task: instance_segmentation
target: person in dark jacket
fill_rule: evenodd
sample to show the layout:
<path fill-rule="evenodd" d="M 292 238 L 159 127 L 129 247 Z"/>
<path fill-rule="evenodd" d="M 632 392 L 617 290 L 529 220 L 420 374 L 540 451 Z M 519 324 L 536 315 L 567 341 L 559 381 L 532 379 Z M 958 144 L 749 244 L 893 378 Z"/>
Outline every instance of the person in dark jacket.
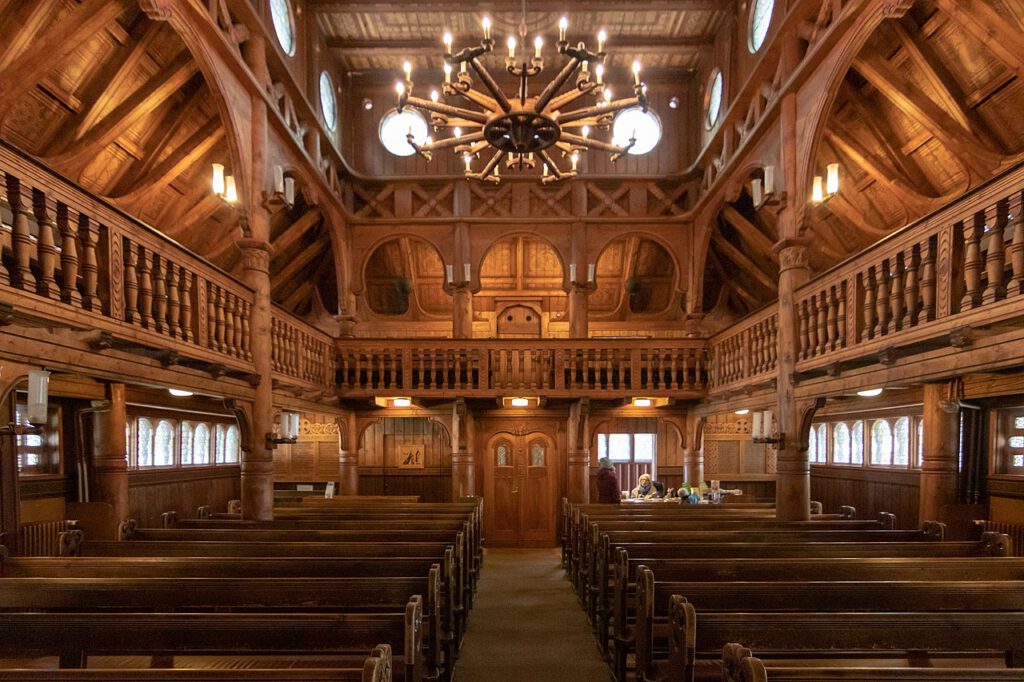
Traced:
<path fill-rule="evenodd" d="M 600 468 L 597 475 L 598 503 L 619 504 L 621 496 L 618 481 L 612 462 L 607 458 L 601 458 L 599 461 Z"/>

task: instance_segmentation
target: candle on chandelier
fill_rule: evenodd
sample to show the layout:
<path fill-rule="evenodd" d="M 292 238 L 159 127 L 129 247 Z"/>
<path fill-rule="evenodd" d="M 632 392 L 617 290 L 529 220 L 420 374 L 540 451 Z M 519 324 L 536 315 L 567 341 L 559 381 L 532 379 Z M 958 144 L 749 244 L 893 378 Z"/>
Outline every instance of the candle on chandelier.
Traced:
<path fill-rule="evenodd" d="M 445 48 L 446 54 L 452 54 L 452 44 L 453 40 L 451 32 L 445 32 L 443 36 L 443 41 Z"/>
<path fill-rule="evenodd" d="M 460 70 L 460 73 L 464 74 L 467 73 L 467 63 L 468 62 L 465 61 L 461 62 Z"/>
<path fill-rule="evenodd" d="M 405 93 L 405 84 L 400 81 L 396 82 L 396 86 L 395 87 L 397 94 L 401 96 Z"/>
<path fill-rule="evenodd" d="M 599 85 L 603 84 L 604 68 L 603 64 L 598 64 L 595 69 L 596 79 L 596 83 Z"/>
<path fill-rule="evenodd" d="M 613 96 L 611 88 L 605 88 L 603 93 L 604 99 L 606 104 L 610 104 Z"/>
<path fill-rule="evenodd" d="M 471 163 L 472 159 L 470 154 L 465 154 L 463 157 L 465 165 L 465 169 L 467 173 L 471 173 Z"/>
<path fill-rule="evenodd" d="M 461 138 L 462 132 L 461 128 L 459 127 L 455 127 L 453 131 L 454 137 L 457 138 Z"/>
<path fill-rule="evenodd" d="M 535 55 L 535 59 L 540 60 L 542 55 L 543 39 L 539 34 L 534 41 Z"/>
<path fill-rule="evenodd" d="M 575 151 L 571 156 L 571 163 L 572 171 L 576 172 L 579 159 L 579 154 Z"/>
<path fill-rule="evenodd" d="M 604 45 L 606 41 L 607 37 L 606 30 L 602 28 L 599 32 L 597 37 L 598 39 L 598 53 L 604 52 Z"/>
<path fill-rule="evenodd" d="M 432 102 L 437 103 L 439 99 L 439 95 L 438 91 L 435 89 L 431 91 L 430 96 Z"/>
<path fill-rule="evenodd" d="M 568 25 L 568 20 L 566 16 L 562 16 L 559 21 L 559 42 L 566 42 L 567 29 Z"/>
<path fill-rule="evenodd" d="M 583 61 L 581 70 L 582 74 L 585 78 L 590 76 L 589 75 L 589 62 L 587 61 Z"/>
<path fill-rule="evenodd" d="M 450 84 L 451 82 L 451 78 L 452 68 L 450 64 L 446 62 L 443 67 L 444 72 L 445 76 L 445 83 Z"/>
<path fill-rule="evenodd" d="M 640 61 L 634 61 L 632 65 L 632 70 L 633 72 L 635 85 L 640 86 L 640 72 L 642 67 Z"/>
<path fill-rule="evenodd" d="M 403 69 L 405 73 L 407 83 L 412 81 L 411 76 L 412 70 L 412 66 L 410 61 L 406 60 L 403 64 Z"/>
<path fill-rule="evenodd" d="M 584 125 L 582 128 L 582 137 L 586 139 L 589 135 L 590 129 L 588 125 Z"/>
<path fill-rule="evenodd" d="M 509 36 L 507 42 L 509 59 L 514 59 L 517 43 L 515 36 Z"/>
<path fill-rule="evenodd" d="M 482 20 L 482 26 L 484 34 L 484 40 L 491 40 L 491 20 L 489 16 L 484 16 Z"/>
<path fill-rule="evenodd" d="M 542 176 L 547 178 L 549 170 L 547 163 L 544 163 L 542 167 Z"/>

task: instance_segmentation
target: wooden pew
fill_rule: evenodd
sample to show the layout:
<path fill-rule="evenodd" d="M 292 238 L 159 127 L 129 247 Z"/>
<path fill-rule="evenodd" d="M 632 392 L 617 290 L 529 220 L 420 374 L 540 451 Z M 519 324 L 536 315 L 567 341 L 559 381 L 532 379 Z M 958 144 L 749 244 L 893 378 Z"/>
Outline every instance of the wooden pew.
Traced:
<path fill-rule="evenodd" d="M 348 668 L 295 668 L 193 669 L 10 669 L 0 668 L 0 681 L 7 682 L 253 682 L 258 681 L 281 682 L 392 682 L 392 658 L 390 645 L 382 644 L 376 647 L 360 666 Z"/>
<path fill-rule="evenodd" d="M 404 657 L 392 670 L 397 678 L 412 682 L 422 680 L 424 675 L 423 657 L 418 654 L 422 645 L 422 601 L 410 599 L 403 614 L 327 614 L 115 613 L 6 613 L 0 621 L 0 656 L 60 656 L 61 668 L 84 668 L 89 655 L 138 655 L 168 657 L 178 655 L 225 656 L 264 655 L 299 656 L 322 655 L 349 655 L 367 650 L 366 640 L 383 641 Z"/>
<path fill-rule="evenodd" d="M 285 578 L 94 578 L 69 577 L 55 578 L 0 578 L 0 611 L 85 611 L 130 610 L 202 612 L 227 609 L 238 611 L 343 612 L 347 614 L 403 612 L 411 597 L 422 601 L 422 617 L 429 625 L 422 634 L 427 668 L 436 675 L 446 663 L 441 651 L 447 634 L 443 630 L 444 617 L 440 585 L 440 567 L 435 563 L 424 577 L 392 577 L 324 578 L 316 580 Z"/>

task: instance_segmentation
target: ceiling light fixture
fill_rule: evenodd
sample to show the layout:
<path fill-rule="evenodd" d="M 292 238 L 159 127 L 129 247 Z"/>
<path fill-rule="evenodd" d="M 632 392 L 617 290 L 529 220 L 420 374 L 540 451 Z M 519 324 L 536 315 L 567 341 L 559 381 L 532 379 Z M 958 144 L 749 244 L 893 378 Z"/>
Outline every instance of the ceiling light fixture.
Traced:
<path fill-rule="evenodd" d="M 735 414 L 738 415 L 742 416 L 746 415 L 750 413 L 750 409 L 741 409 L 735 411 Z"/>
<path fill-rule="evenodd" d="M 190 391 L 179 389 L 171 388 L 167 390 L 172 396 L 177 397 L 190 397 L 194 395 L 194 393 Z"/>
<path fill-rule="evenodd" d="M 604 83 L 604 70 L 606 33 L 602 28 L 597 37 L 597 52 L 589 52 L 582 41 L 573 47 L 567 40 L 568 19 L 563 16 L 559 22 L 558 53 L 570 59 L 538 95 L 529 95 L 529 79 L 540 75 L 544 71 L 543 40 L 539 35 L 533 41 L 534 53 L 529 53 L 524 6 L 518 41 L 514 35 L 507 40 L 506 71 L 519 80 L 518 93 L 508 98 L 479 58 L 495 50 L 490 17 L 483 17 L 483 38 L 480 45 L 453 52 L 451 33 L 443 35 L 445 67 L 444 97 L 460 97 L 475 108 L 468 108 L 413 96 L 412 66 L 407 60 L 403 65 L 405 79 L 396 84 L 398 114 L 407 106 L 427 112 L 434 131 L 439 132 L 460 128 L 462 133 L 419 144 L 410 130 L 407 140 L 416 152 L 429 161 L 435 151 L 450 150 L 465 159 L 465 177 L 496 183 L 500 182 L 499 167 L 504 160 L 506 167 L 522 170 L 534 168 L 539 160 L 543 168 L 542 182 L 547 183 L 576 175 L 580 152 L 595 150 L 609 153 L 613 162 L 634 147 L 637 137 L 635 129 L 624 145 L 578 134 L 586 126 L 589 130 L 609 131 L 617 112 L 636 107 L 646 114 L 648 107 L 646 88 L 640 77 L 641 63 L 633 62 L 633 97 L 614 101 Z M 472 159 L 492 148 L 493 153 L 480 172 L 472 172 Z M 566 107 L 584 96 L 593 96 L 597 101 L 591 106 L 567 111 Z M 552 154 L 556 150 L 571 161 L 571 170 L 565 171 L 559 168 Z M 485 89 L 476 89 L 466 65 L 473 69 Z M 458 76 L 452 77 L 453 65 L 460 65 Z M 571 81 L 570 89 L 560 95 L 560 90 Z M 591 81 L 591 63 L 597 78 Z"/>
<path fill-rule="evenodd" d="M 391 399 L 391 405 L 394 407 L 410 407 L 412 403 L 411 398 L 400 397 Z"/>
<path fill-rule="evenodd" d="M 857 395 L 861 397 L 875 397 L 879 395 L 883 392 L 883 388 L 874 388 L 872 389 L 868 389 L 857 391 Z"/>
<path fill-rule="evenodd" d="M 514 407 L 528 407 L 530 403 L 529 399 L 520 397 L 516 397 L 511 399 L 510 404 Z"/>
<path fill-rule="evenodd" d="M 632 398 L 632 407 L 651 407 L 653 402 L 651 398 Z"/>

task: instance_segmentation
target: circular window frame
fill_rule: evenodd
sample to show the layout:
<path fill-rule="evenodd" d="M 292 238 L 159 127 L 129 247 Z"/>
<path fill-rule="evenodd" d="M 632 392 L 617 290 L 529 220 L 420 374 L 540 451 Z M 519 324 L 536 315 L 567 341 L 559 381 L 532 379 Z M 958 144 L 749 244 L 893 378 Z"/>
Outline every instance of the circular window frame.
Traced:
<path fill-rule="evenodd" d="M 294 9 L 291 0 L 280 0 L 284 5 L 287 11 L 287 17 L 289 24 L 289 31 L 291 38 L 291 46 L 285 46 L 282 41 L 281 32 L 275 18 L 273 7 L 274 0 L 268 0 L 268 9 L 271 22 L 277 42 L 281 50 L 289 57 L 294 57 L 297 51 L 298 36 Z"/>
<path fill-rule="evenodd" d="M 337 95 L 333 78 L 327 69 L 322 69 L 318 81 L 319 95 L 321 114 L 325 125 L 329 132 L 333 134 L 337 131 Z M 334 114 L 330 117 L 327 116 L 324 95 L 325 93 L 324 82 L 325 76 L 328 87 L 325 92 L 329 93 L 331 106 Z"/>
<path fill-rule="evenodd" d="M 653 119 L 658 128 L 658 138 L 654 145 L 646 151 L 642 152 L 635 152 L 631 149 L 627 154 L 629 156 L 638 157 L 651 153 L 659 145 L 664 133 L 664 127 L 660 118 L 653 109 L 649 109 L 644 113 Z M 619 117 L 633 111 L 642 111 L 642 107 L 637 105 L 629 107 L 618 112 L 613 118 L 611 126 L 613 145 L 615 138 L 614 131 L 616 123 Z"/>
<path fill-rule="evenodd" d="M 750 54 L 755 54 L 760 51 L 764 45 L 771 30 L 772 22 L 776 8 L 776 4 L 775 0 L 751 0 L 747 23 L 747 46 Z M 764 35 L 759 44 L 755 46 L 754 41 L 754 21 L 758 4 L 763 1 L 770 1 L 771 5 L 767 17 L 767 23 L 765 27 Z"/>
<path fill-rule="evenodd" d="M 713 130 L 720 122 L 724 97 L 724 73 L 720 67 L 715 67 L 708 78 L 705 89 L 704 104 L 704 124 L 706 130 Z M 719 94 L 717 107 L 712 118 L 711 103 L 712 90 L 716 80 L 719 81 Z"/>
<path fill-rule="evenodd" d="M 383 130 L 386 122 L 390 117 L 402 115 L 409 113 L 420 117 L 424 124 L 427 136 L 430 134 L 429 122 L 420 112 L 412 108 L 407 108 L 400 114 L 394 106 L 386 112 L 381 118 L 378 127 L 378 140 L 387 152 L 398 158 L 407 158 L 416 154 L 415 148 L 408 146 L 409 154 L 398 154 L 393 151 L 384 143 Z"/>

